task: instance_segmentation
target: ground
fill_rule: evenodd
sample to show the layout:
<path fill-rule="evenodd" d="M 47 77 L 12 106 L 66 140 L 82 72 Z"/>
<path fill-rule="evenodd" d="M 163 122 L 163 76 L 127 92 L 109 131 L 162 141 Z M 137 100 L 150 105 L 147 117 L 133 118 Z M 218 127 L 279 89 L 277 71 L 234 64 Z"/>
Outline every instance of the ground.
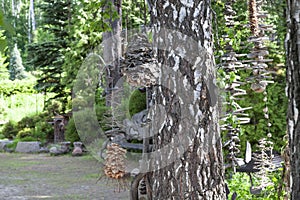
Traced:
<path fill-rule="evenodd" d="M 129 199 L 128 187 L 125 191 L 118 192 L 118 185 L 116 181 L 112 181 L 104 178 L 97 182 L 99 176 L 101 165 L 98 161 L 91 156 L 73 157 L 69 155 L 59 156 L 51 156 L 47 154 L 30 154 L 8 153 L 0 153 L 0 200 L 34 200 L 38 199 L 65 200 L 122 200 Z"/>

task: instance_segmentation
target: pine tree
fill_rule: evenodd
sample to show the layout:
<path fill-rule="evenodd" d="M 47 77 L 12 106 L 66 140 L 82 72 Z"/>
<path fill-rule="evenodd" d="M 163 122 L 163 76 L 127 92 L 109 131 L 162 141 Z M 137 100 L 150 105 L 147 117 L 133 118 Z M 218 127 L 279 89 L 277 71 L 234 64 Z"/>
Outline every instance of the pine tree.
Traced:
<path fill-rule="evenodd" d="M 53 98 L 63 98 L 66 96 L 65 93 L 64 85 L 61 84 L 61 80 L 63 71 L 62 66 L 64 62 L 64 58 L 63 53 L 67 47 L 67 29 L 70 19 L 70 14 L 71 0 L 45 0 L 40 6 L 40 8 L 43 13 L 43 21 L 41 26 L 41 30 L 46 33 L 49 33 L 49 39 L 44 40 L 37 43 L 30 44 L 28 47 L 29 56 L 29 62 L 33 67 L 35 69 L 41 72 L 40 76 L 38 79 L 36 87 L 37 90 L 45 92 L 52 92 L 58 94 Z"/>
<path fill-rule="evenodd" d="M 20 80 L 25 78 L 26 77 L 25 73 L 25 69 L 22 63 L 22 59 L 20 53 L 18 49 L 17 45 L 16 43 L 11 54 L 9 69 L 10 75 L 10 79 L 13 80 L 18 79 Z"/>

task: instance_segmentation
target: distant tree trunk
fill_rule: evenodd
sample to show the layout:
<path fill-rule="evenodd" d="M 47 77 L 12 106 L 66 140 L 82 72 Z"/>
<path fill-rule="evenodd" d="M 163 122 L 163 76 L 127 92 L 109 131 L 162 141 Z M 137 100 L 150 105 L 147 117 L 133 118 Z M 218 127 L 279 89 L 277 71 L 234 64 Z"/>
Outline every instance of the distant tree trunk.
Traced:
<path fill-rule="evenodd" d="M 290 175 L 291 200 L 300 200 L 300 117 L 299 113 L 300 109 L 300 14 L 300 4 L 299 0 L 287 0 L 287 24 L 288 30 L 286 39 L 287 61 L 287 73 L 288 95 L 289 101 L 288 110 L 288 114 L 287 118 L 288 122 L 289 143 L 290 149 L 290 157 L 291 173 Z"/>
<path fill-rule="evenodd" d="M 34 0 L 30 0 L 29 10 L 28 17 L 28 39 L 30 44 L 32 41 L 34 32 L 36 28 L 35 14 L 34 9 Z"/>
<path fill-rule="evenodd" d="M 155 108 L 151 117 L 153 124 L 153 150 L 158 153 L 153 157 L 151 167 L 153 171 L 150 183 L 152 187 L 152 198 L 156 200 L 179 199 L 187 199 L 191 200 L 202 199 L 210 200 L 215 199 L 222 200 L 226 199 L 225 190 L 222 148 L 218 122 L 218 104 L 216 90 L 215 64 L 213 54 L 213 42 L 210 1 L 206 0 L 179 1 L 175 0 L 151 0 L 152 7 L 151 16 L 154 27 L 154 44 L 161 72 L 158 83 L 160 86 L 154 89 L 154 102 L 160 106 Z"/>
<path fill-rule="evenodd" d="M 116 10 L 119 17 L 118 19 L 109 20 L 109 24 L 111 25 L 112 31 L 108 31 L 103 33 L 103 42 L 104 46 L 103 51 L 103 58 L 105 62 L 108 66 L 107 65 L 106 87 L 107 90 L 106 103 L 107 106 L 111 106 L 111 91 L 114 87 L 120 77 L 120 68 L 121 46 L 121 40 L 122 18 L 122 10 L 121 6 L 122 4 L 122 0 L 117 0 L 115 1 L 113 0 L 112 3 Z"/>

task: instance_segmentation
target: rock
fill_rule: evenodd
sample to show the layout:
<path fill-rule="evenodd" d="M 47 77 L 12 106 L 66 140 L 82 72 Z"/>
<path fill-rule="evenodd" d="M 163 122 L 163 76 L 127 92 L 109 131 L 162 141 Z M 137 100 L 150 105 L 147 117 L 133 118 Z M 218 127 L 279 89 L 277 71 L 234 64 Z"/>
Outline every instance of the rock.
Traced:
<path fill-rule="evenodd" d="M 13 143 L 13 141 L 7 140 L 0 140 L 0 151 L 6 151 L 7 149 L 6 145 L 9 144 Z"/>
<path fill-rule="evenodd" d="M 72 156 L 81 156 L 82 154 L 83 153 L 81 148 L 77 147 L 75 147 L 72 153 Z"/>
<path fill-rule="evenodd" d="M 56 147 L 51 147 L 49 150 L 50 154 L 54 154 L 55 155 L 59 153 L 58 148 Z"/>
<path fill-rule="evenodd" d="M 143 140 L 143 139 L 148 131 L 149 131 L 149 127 L 144 125 L 146 124 L 148 111 L 146 110 L 144 110 L 140 112 L 133 115 L 131 120 L 127 119 L 126 118 L 123 122 L 125 129 L 126 135 L 126 139 L 129 140 L 136 139 L 140 141 Z"/>
<path fill-rule="evenodd" d="M 40 142 L 36 142 L 38 141 L 34 142 L 18 142 L 16 149 L 16 152 L 25 153 L 38 153 L 40 149 Z"/>
<path fill-rule="evenodd" d="M 62 142 L 60 143 L 61 147 L 59 150 L 63 153 L 67 153 L 71 150 L 70 149 L 71 142 L 67 141 L 66 142 Z"/>
<path fill-rule="evenodd" d="M 74 142 L 73 145 L 74 145 L 74 149 L 72 153 L 72 156 L 81 156 L 83 154 L 82 147 L 82 143 L 80 142 Z"/>
<path fill-rule="evenodd" d="M 39 153 L 49 153 L 49 149 L 45 147 L 41 147 Z"/>

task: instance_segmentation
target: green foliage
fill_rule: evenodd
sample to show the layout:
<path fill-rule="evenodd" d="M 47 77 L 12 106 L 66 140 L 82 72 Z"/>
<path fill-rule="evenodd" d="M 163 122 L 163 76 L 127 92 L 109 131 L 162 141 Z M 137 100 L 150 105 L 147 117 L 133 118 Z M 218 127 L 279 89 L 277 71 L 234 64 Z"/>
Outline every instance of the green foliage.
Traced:
<path fill-rule="evenodd" d="M 0 96 L 0 104 L 1 102 L 0 109 L 0 120 L 11 120 L 16 122 L 21 120 L 23 117 L 38 113 L 42 111 L 43 109 L 43 95 L 41 94 L 35 94 L 17 93 L 19 94 L 7 96 L 1 95 Z"/>
<path fill-rule="evenodd" d="M 24 117 L 21 121 L 18 122 L 17 127 L 18 132 L 16 136 L 16 138 L 22 141 L 38 141 L 45 142 L 46 140 L 50 141 L 52 137 L 53 139 L 53 127 L 48 123 L 52 120 L 48 113 L 45 112 L 37 115 Z"/>
<path fill-rule="evenodd" d="M 283 195 L 282 193 L 278 193 L 279 187 L 281 183 L 281 170 L 274 172 L 269 175 L 270 181 L 273 183 L 262 191 L 262 194 L 258 195 L 252 195 L 250 192 L 250 187 L 251 185 L 249 176 L 245 173 L 237 173 L 233 174 L 231 178 L 226 179 L 230 191 L 229 198 L 230 200 L 233 193 L 234 192 L 238 193 L 237 194 L 237 200 L 244 200 L 248 199 L 255 200 L 273 200 L 278 199 L 276 200 L 281 200 L 283 199 Z"/>
<path fill-rule="evenodd" d="M 15 150 L 18 142 L 21 140 L 17 139 L 16 139 L 12 142 L 14 143 L 7 144 L 6 147 L 10 149 Z"/>
<path fill-rule="evenodd" d="M 276 82 L 273 84 L 269 84 L 267 88 L 268 99 L 267 104 L 269 112 L 269 121 L 272 125 L 269 130 L 267 125 L 268 121 L 264 118 L 264 114 L 263 110 L 266 104 L 263 100 L 264 96 L 262 93 L 256 93 L 249 89 L 247 91 L 248 97 L 243 100 L 240 105 L 243 107 L 250 106 L 253 108 L 247 112 L 251 119 L 250 123 L 245 125 L 241 126 L 243 133 L 240 138 L 242 141 L 242 152 L 244 152 L 244 148 L 246 144 L 246 140 L 250 142 L 255 150 L 255 144 L 257 144 L 258 140 L 267 136 L 269 131 L 272 135 L 271 139 L 274 143 L 273 149 L 280 152 L 282 147 L 285 143 L 284 138 L 286 134 L 286 113 L 288 101 L 285 95 L 285 77 L 283 76 L 276 76 L 274 80 Z"/>
<path fill-rule="evenodd" d="M 4 31 L 2 30 L 0 30 L 0 81 L 3 80 L 7 80 L 9 77 L 9 73 L 7 67 L 9 63 L 7 63 L 7 57 L 5 56 L 5 52 L 7 48 L 5 47 L 1 47 L 1 42 L 2 40 L 5 41 L 5 36 L 3 36 Z"/>
<path fill-rule="evenodd" d="M 144 92 L 138 91 L 140 90 L 135 90 L 130 97 L 129 104 L 129 112 L 131 116 L 132 116 L 137 113 L 143 111 L 141 110 L 145 110 L 147 108 L 146 97 L 146 93 Z"/>
<path fill-rule="evenodd" d="M 14 32 L 14 30 L 10 24 L 9 25 L 5 19 L 4 14 L 2 10 L 0 10 L 0 27 L 2 30 L 1 29 L 0 44 L 0 51 L 2 54 L 5 50 L 7 46 L 7 42 L 5 37 L 2 37 L 3 31 L 4 33 L 3 29 L 13 34 Z"/>
<path fill-rule="evenodd" d="M 279 151 L 285 142 L 283 138 L 286 132 L 286 119 L 287 99 L 284 94 L 285 92 L 285 78 L 279 66 L 284 64 L 285 60 L 283 45 L 285 33 L 285 24 L 283 15 L 284 7 L 283 2 L 277 1 L 273 1 L 278 7 L 270 4 L 269 2 L 264 4 L 264 9 L 269 12 L 269 16 L 266 20 L 267 24 L 275 25 L 276 34 L 272 33 L 266 33 L 272 40 L 268 43 L 266 45 L 270 54 L 269 54 L 268 58 L 274 59 L 272 63 L 268 63 L 270 71 L 279 73 L 274 75 L 275 84 L 269 84 L 267 90 L 268 96 L 268 100 L 267 104 L 269 109 L 270 121 L 272 125 L 269 130 L 268 127 L 268 121 L 265 119 L 263 110 L 266 106 L 263 100 L 264 97 L 262 93 L 255 93 L 250 88 L 250 84 L 244 85 L 242 89 L 247 90 L 247 95 L 243 96 L 238 102 L 241 107 L 253 107 L 253 109 L 247 111 L 251 120 L 249 124 L 241 125 L 241 129 L 240 140 L 242 155 L 245 151 L 246 141 L 250 141 L 254 150 L 259 139 L 266 137 L 269 131 L 272 133 L 272 137 L 271 139 L 274 143 L 274 149 Z M 253 44 L 247 41 L 250 35 L 250 31 L 247 27 L 249 21 L 247 7 L 247 2 L 239 0 L 233 3 L 233 8 L 236 13 L 235 18 L 236 25 L 231 29 L 225 26 L 224 12 L 225 6 L 225 1 L 216 1 L 212 6 L 216 14 L 215 18 L 214 29 L 216 47 L 215 52 L 216 60 L 220 68 L 218 72 L 218 82 L 220 87 L 223 89 L 226 83 L 231 83 L 237 76 L 241 76 L 241 81 L 245 82 L 248 77 L 253 74 L 249 71 L 241 70 L 238 72 L 227 73 L 221 68 L 222 64 L 220 57 L 225 53 L 224 50 L 228 41 L 223 40 L 223 35 L 227 35 L 231 38 L 229 42 L 232 46 L 234 51 L 238 54 L 248 53 L 253 46 Z M 222 94 L 223 100 L 230 103 L 231 99 L 230 94 Z M 237 125 L 236 120 L 232 118 L 228 118 L 228 123 Z M 248 57 L 238 57 L 239 60 L 248 60 Z"/>
<path fill-rule="evenodd" d="M 4 136 L 5 138 L 12 139 L 16 136 L 18 132 L 17 128 L 17 124 L 15 122 L 11 121 L 9 121 L 9 122 L 5 124 L 1 132 Z"/>
<path fill-rule="evenodd" d="M 1 51 L 0 53 L 0 81 L 5 80 L 7 80 L 9 77 L 9 72 L 7 68 L 7 67 L 9 63 L 6 62 L 7 58 Z"/>
<path fill-rule="evenodd" d="M 13 81 L 9 80 L 1 80 L 0 83 L 0 94 L 7 97 L 18 94 L 33 94 L 38 92 L 33 88 L 35 84 L 35 79 L 26 79 L 24 80 L 17 80 Z"/>
<path fill-rule="evenodd" d="M 31 136 L 29 135 L 33 134 L 31 133 L 33 132 L 31 128 L 25 128 L 21 129 L 18 133 L 16 137 L 20 139 L 26 138 Z"/>
<path fill-rule="evenodd" d="M 44 112 L 37 114 L 34 112 L 28 113 L 27 115 L 17 122 L 13 121 L 9 121 L 9 122 L 5 124 L 1 132 L 0 133 L 4 135 L 6 139 L 7 138 L 12 139 L 17 139 L 21 141 L 40 141 L 42 142 L 49 141 L 54 138 L 53 137 L 53 128 L 51 124 L 48 123 L 53 121 L 52 120 L 53 113 L 52 112 L 54 108 L 55 110 L 55 104 L 51 107 L 50 105 L 48 110 Z"/>
<path fill-rule="evenodd" d="M 17 44 L 15 44 L 15 45 L 12 52 L 10 59 L 9 69 L 10 75 L 10 80 L 14 80 L 18 79 L 20 80 L 26 78 L 25 71 L 25 69 L 22 63 L 22 59 L 20 53 L 18 49 Z"/>
<path fill-rule="evenodd" d="M 71 142 L 73 145 L 73 142 L 78 141 L 80 141 L 80 138 L 77 132 L 77 131 L 74 120 L 75 119 L 71 118 L 68 123 L 66 127 L 64 128 L 66 128 L 65 133 L 65 138 L 66 140 Z"/>
<path fill-rule="evenodd" d="M 46 113 L 51 116 L 57 115 L 55 114 L 57 113 L 62 113 L 63 111 L 63 106 L 61 102 L 60 101 L 52 100 L 50 101 L 49 101 L 46 103 L 44 108 L 45 112 Z"/>
<path fill-rule="evenodd" d="M 140 28 L 141 25 L 146 25 L 149 23 L 150 19 L 149 15 L 148 14 L 148 6 L 146 5 L 146 1 L 142 0 L 135 0 L 137 1 L 129 0 L 123 0 L 122 5 L 122 19 L 123 25 L 124 27 L 128 27 L 129 29 L 134 28 Z"/>
<path fill-rule="evenodd" d="M 90 53 L 98 53 L 100 56 L 100 52 L 96 52 L 92 49 L 98 48 L 102 41 L 102 32 L 106 31 L 110 29 L 108 23 L 103 19 L 110 19 L 110 13 L 106 11 L 103 7 L 107 1 L 92 0 L 88 1 L 80 0 L 75 2 L 74 9 L 74 15 L 72 19 L 72 25 L 68 33 L 68 42 L 69 46 L 66 50 L 64 55 L 65 61 L 63 67 L 65 73 L 62 82 L 72 89 L 72 87 L 78 71 L 83 62 L 84 58 Z"/>
<path fill-rule="evenodd" d="M 68 26 L 70 22 L 71 18 L 72 5 L 70 1 L 66 0 L 62 1 L 52 0 L 47 0 L 40 4 L 40 8 L 43 14 L 43 20 L 39 29 L 38 28 L 38 32 L 45 31 L 45 33 L 48 33 L 48 40 L 44 39 L 40 39 L 41 37 L 40 35 L 38 39 L 36 39 L 36 43 L 28 45 L 29 61 L 28 63 L 33 66 L 32 68 L 37 70 L 41 72 L 38 77 L 36 88 L 39 91 L 47 92 L 56 93 L 55 99 L 59 99 L 66 104 L 67 102 L 67 98 L 66 91 L 63 84 L 61 84 L 61 80 L 63 72 L 62 67 L 64 62 L 64 58 L 63 53 L 67 47 L 66 37 L 67 37 Z"/>
<path fill-rule="evenodd" d="M 230 191 L 229 198 L 230 200 L 232 195 L 235 191 L 237 194 L 237 199 L 243 200 L 246 199 L 252 199 L 252 196 L 250 192 L 250 186 L 251 186 L 249 177 L 247 174 L 243 173 L 235 173 L 237 174 L 233 174 L 231 178 L 226 179 L 227 181 L 228 187 Z"/>

